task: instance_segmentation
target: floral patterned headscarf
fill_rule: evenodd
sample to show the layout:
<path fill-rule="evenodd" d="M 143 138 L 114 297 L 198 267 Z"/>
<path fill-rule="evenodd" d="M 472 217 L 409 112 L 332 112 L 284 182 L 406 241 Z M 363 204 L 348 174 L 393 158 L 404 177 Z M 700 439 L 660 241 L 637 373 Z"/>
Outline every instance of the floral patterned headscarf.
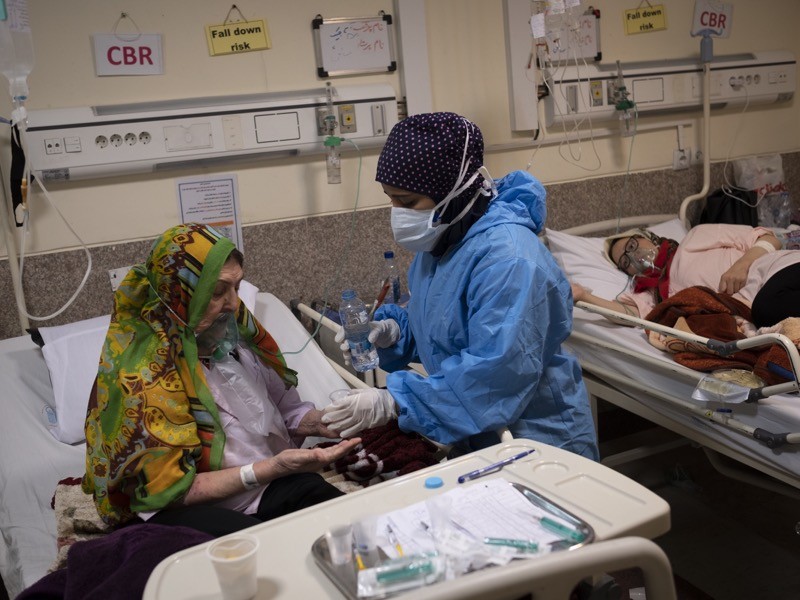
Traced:
<path fill-rule="evenodd" d="M 87 447 L 83 490 L 93 495 L 100 516 L 111 525 L 129 520 L 136 512 L 159 510 L 186 494 L 197 472 L 220 469 L 225 438 L 214 399 L 208 387 L 198 355 L 194 329 L 205 314 L 221 270 L 235 248 L 232 242 L 207 225 L 185 224 L 168 229 L 154 244 L 146 263 L 133 267 L 115 294 L 115 305 L 99 364 L 98 374 L 90 397 L 85 428 Z M 267 367 L 273 368 L 288 385 L 297 385 L 296 373 L 287 367 L 276 343 L 240 300 L 236 313 L 240 343 L 249 346 Z"/>

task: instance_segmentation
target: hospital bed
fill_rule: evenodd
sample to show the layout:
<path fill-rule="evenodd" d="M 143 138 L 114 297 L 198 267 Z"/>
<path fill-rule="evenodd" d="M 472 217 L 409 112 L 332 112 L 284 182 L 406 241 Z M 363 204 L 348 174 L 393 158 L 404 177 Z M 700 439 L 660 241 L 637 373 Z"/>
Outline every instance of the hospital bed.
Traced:
<path fill-rule="evenodd" d="M 93 377 L 109 317 L 100 317 L 68 325 L 41 329 L 44 349 L 25 336 L 0 341 L 0 409 L 4 417 L 0 421 L 0 574 L 11 598 L 43 577 L 57 556 L 57 528 L 51 502 L 58 481 L 83 474 L 85 445 L 80 438 L 86 400 Z M 638 565 L 644 571 L 647 583 L 670 593 L 672 580 L 668 560 L 656 545 L 646 539 L 661 535 L 669 529 L 669 508 L 665 502 L 641 486 L 603 466 L 555 448 L 537 445 L 540 456 L 528 481 L 592 524 L 599 540 L 576 558 L 571 551 L 558 560 L 548 557 L 533 569 L 511 568 L 500 577 L 510 591 L 530 585 L 532 574 L 551 591 L 565 585 L 562 575 L 568 574 L 576 580 L 612 569 Z M 366 385 L 330 360 L 312 340 L 301 353 L 296 353 L 308 338 L 308 332 L 281 301 L 270 294 L 254 292 L 247 303 L 285 351 L 288 365 L 302 373 L 298 390 L 301 396 L 323 408 L 331 390 Z M 264 530 L 271 536 L 277 526 L 287 537 L 286 574 L 299 573 L 300 581 L 311 582 L 312 588 L 329 596 L 329 583 L 320 584 L 321 573 L 309 559 L 309 547 L 299 542 L 318 532 L 319 524 L 308 525 L 305 519 L 314 514 L 346 518 L 343 506 L 361 507 L 371 496 L 395 504 L 410 500 L 421 488 L 418 484 L 425 470 L 399 478 L 397 483 L 384 484 L 345 496 L 355 499 L 322 511 L 310 509 L 290 519 L 281 519 Z M 460 472 L 474 463 L 486 464 L 487 456 L 474 456 L 432 467 Z M 189 577 L 205 594 L 211 569 L 205 568 Z M 441 597 L 463 597 L 462 583 L 444 584 Z M 478 580 L 474 589 L 495 581 L 498 572 Z M 298 539 L 294 534 L 298 527 L 307 532 Z M 510 438 L 506 435 L 503 448 L 507 448 Z M 524 446 L 530 441 L 510 441 Z M 172 571 L 164 584 L 170 586 Z M 248 293 L 245 284 L 239 294 Z M 156 597 L 176 597 L 159 593 Z"/>
<path fill-rule="evenodd" d="M 732 412 L 718 411 L 719 405 L 705 406 L 690 398 L 702 374 L 675 363 L 671 356 L 650 345 L 642 329 L 613 324 L 602 316 L 581 308 L 579 304 L 574 311 L 573 332 L 565 344 L 580 360 L 587 387 L 594 400 L 601 399 L 647 419 L 701 446 L 714 466 L 725 475 L 796 497 L 800 496 L 800 446 L 790 443 L 777 447 L 755 438 L 753 433 L 756 429 L 775 434 L 800 432 L 800 400 L 796 393 L 775 395 L 752 403 L 728 405 Z M 611 299 L 624 290 L 628 278 L 613 267 L 601 254 L 603 234 L 616 227 L 616 220 L 559 231 L 547 230 L 546 237 L 551 251 L 570 279 L 591 289 L 595 295 Z M 687 231 L 682 220 L 668 215 L 653 215 L 627 219 L 621 223 L 620 230 L 646 225 L 657 234 L 680 241 Z M 658 448 L 641 446 L 628 451 L 627 456 L 639 457 L 655 452 Z M 619 464 L 625 460 L 625 455 L 604 458 L 606 464 Z"/>
<path fill-rule="evenodd" d="M 57 553 L 57 528 L 51 503 L 58 481 L 70 477 L 80 477 L 84 471 L 85 444 L 82 439 L 82 423 L 109 317 L 105 316 L 58 327 L 42 328 L 40 332 L 45 341 L 44 349 L 37 346 L 28 335 L 0 341 L 0 467 L 0 574 L 11 598 L 46 574 Z M 302 398 L 322 408 L 328 403 L 328 395 L 332 390 L 366 385 L 349 373 L 330 362 L 315 343 L 311 342 L 301 353 L 293 354 L 308 338 L 308 333 L 285 305 L 271 294 L 255 292 L 244 282 L 240 294 L 285 351 L 288 365 L 302 373 L 298 390 Z"/>

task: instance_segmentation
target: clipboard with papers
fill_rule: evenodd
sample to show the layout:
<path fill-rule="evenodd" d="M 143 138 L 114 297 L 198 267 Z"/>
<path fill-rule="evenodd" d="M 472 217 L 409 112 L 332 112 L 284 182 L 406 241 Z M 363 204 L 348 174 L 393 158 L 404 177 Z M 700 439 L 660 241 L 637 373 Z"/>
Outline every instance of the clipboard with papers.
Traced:
<path fill-rule="evenodd" d="M 360 553 L 358 543 L 354 544 L 354 559 L 344 564 L 332 564 L 325 535 L 315 539 L 311 551 L 316 564 L 347 598 L 352 600 L 386 598 L 414 588 L 461 576 L 485 568 L 500 568 L 513 560 L 528 560 L 554 552 L 569 550 L 591 543 L 596 536 L 589 524 L 528 487 L 502 478 L 492 478 L 468 483 L 421 502 L 383 514 L 370 516 L 375 528 L 375 548 Z"/>

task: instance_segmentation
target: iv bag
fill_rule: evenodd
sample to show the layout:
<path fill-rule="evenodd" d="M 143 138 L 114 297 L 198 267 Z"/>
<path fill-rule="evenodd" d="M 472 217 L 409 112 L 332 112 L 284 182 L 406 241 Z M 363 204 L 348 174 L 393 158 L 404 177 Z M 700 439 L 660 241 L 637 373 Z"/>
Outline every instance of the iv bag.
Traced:
<path fill-rule="evenodd" d="M 7 13 L 5 20 L 0 20 L 0 71 L 8 81 L 10 94 L 13 100 L 23 102 L 29 96 L 27 78 L 34 66 L 34 57 L 32 36 L 29 23 L 27 0 L 0 0 L 5 2 Z"/>

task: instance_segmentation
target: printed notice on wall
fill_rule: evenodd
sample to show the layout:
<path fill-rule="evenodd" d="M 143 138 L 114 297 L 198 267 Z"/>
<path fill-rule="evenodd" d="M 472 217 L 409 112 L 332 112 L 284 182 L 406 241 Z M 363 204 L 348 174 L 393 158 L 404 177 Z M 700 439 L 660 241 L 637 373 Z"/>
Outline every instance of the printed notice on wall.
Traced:
<path fill-rule="evenodd" d="M 637 8 L 624 11 L 624 19 L 625 31 L 627 35 L 633 34 L 653 32 L 667 29 L 666 9 L 664 5 L 652 5 L 648 2 L 642 2 Z"/>
<path fill-rule="evenodd" d="M 220 233 L 232 240 L 239 250 L 244 252 L 240 219 L 237 175 L 233 174 L 221 174 L 212 176 L 180 179 L 176 181 L 176 186 L 178 205 L 178 210 L 182 223 L 200 223 L 212 226 Z"/>
<path fill-rule="evenodd" d="M 271 44 L 265 19 L 253 21 L 227 22 L 222 24 L 206 26 L 206 36 L 210 55 L 214 56 L 271 49 Z"/>

